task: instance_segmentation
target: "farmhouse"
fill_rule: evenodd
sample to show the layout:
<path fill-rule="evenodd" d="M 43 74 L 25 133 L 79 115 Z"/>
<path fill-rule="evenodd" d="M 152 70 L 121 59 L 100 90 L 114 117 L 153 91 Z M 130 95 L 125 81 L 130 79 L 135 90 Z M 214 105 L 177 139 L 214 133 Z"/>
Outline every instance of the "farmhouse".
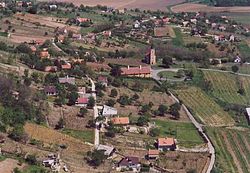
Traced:
<path fill-rule="evenodd" d="M 66 76 L 66 77 L 59 78 L 59 83 L 63 84 L 66 83 L 72 84 L 75 85 L 75 78 L 74 77 L 70 77 Z"/>
<path fill-rule="evenodd" d="M 142 67 L 143 66 L 136 67 L 132 67 L 128 66 L 127 68 L 121 68 L 121 75 L 125 76 L 138 77 L 151 77 L 151 70 L 150 66 Z"/>
<path fill-rule="evenodd" d="M 159 156 L 159 150 L 157 150 L 149 149 L 147 154 L 147 158 L 150 159 L 157 159 Z"/>
<path fill-rule="evenodd" d="M 97 150 L 101 150 L 105 152 L 104 153 L 106 156 L 111 157 L 114 152 L 115 152 L 115 148 L 111 146 L 104 145 L 100 144 L 99 146 L 98 144 Z"/>
<path fill-rule="evenodd" d="M 108 116 L 112 116 L 117 115 L 117 109 L 115 108 L 104 105 L 103 107 L 102 114 L 103 116 L 107 117 Z"/>
<path fill-rule="evenodd" d="M 176 148 L 176 144 L 174 138 L 158 138 L 157 144 L 158 148 L 158 150 L 162 151 L 169 150 L 175 150 Z"/>
<path fill-rule="evenodd" d="M 116 125 L 128 125 L 129 123 L 129 117 L 114 117 L 116 118 L 112 118 L 111 121 Z"/>
<path fill-rule="evenodd" d="M 51 96 L 54 96 L 58 94 L 57 90 L 55 86 L 46 86 L 44 87 L 44 91 L 47 95 Z"/>
<path fill-rule="evenodd" d="M 118 164 L 118 168 L 123 169 L 132 169 L 139 170 L 141 165 L 140 166 L 139 158 L 137 157 L 126 157 L 122 159 Z"/>

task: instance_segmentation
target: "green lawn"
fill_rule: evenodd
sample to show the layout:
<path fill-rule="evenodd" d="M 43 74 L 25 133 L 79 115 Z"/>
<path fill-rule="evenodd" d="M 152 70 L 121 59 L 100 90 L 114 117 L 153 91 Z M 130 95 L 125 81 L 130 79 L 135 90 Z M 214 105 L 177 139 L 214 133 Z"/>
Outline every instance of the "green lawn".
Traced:
<path fill-rule="evenodd" d="M 172 79 L 178 79 L 176 76 L 176 72 L 166 71 L 164 72 L 162 72 L 158 73 L 158 76 L 161 77 L 162 75 L 163 78 Z"/>
<path fill-rule="evenodd" d="M 173 46 L 174 45 L 179 47 L 183 46 L 184 41 L 183 40 L 183 36 L 181 30 L 178 28 L 173 28 L 175 32 L 176 37 L 172 39 Z"/>
<path fill-rule="evenodd" d="M 20 173 L 39 173 L 46 172 L 46 169 L 40 166 L 31 165 L 26 168 L 25 169 L 25 170 Z"/>
<path fill-rule="evenodd" d="M 240 42 L 237 46 L 239 50 L 241 55 L 246 58 L 249 57 L 250 52 L 250 48 L 247 44 L 247 43 L 243 41 L 244 42 Z"/>
<path fill-rule="evenodd" d="M 9 36 L 8 35 L 8 33 L 4 32 L 0 32 L 0 36 L 5 37 Z"/>
<path fill-rule="evenodd" d="M 64 129 L 62 132 L 73 137 L 81 140 L 85 142 L 88 142 L 93 143 L 94 139 L 94 131 L 92 130 L 76 130 L 68 129 Z"/>
<path fill-rule="evenodd" d="M 189 147 L 191 147 L 202 144 L 204 143 L 197 130 L 193 124 L 188 122 L 177 122 L 169 121 L 157 120 L 153 120 L 151 121 L 155 121 L 156 125 L 160 128 L 160 136 L 163 137 L 172 137 L 176 138 L 180 146 Z"/>

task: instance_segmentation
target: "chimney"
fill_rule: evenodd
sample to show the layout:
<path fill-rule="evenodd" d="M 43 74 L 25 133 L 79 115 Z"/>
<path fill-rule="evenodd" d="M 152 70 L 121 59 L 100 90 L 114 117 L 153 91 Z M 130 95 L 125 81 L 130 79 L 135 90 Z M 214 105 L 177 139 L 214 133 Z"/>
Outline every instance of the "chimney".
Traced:
<path fill-rule="evenodd" d="M 130 68 L 129 64 L 127 67 L 128 71 Z"/>

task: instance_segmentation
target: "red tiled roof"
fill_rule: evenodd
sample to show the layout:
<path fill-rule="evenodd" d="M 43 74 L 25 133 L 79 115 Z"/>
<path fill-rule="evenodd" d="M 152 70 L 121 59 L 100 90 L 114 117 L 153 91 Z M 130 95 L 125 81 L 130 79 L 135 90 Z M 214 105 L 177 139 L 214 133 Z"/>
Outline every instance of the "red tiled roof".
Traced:
<path fill-rule="evenodd" d="M 99 76 L 98 79 L 99 82 L 108 82 L 107 77 L 103 76 Z"/>
<path fill-rule="evenodd" d="M 119 166 L 128 166 L 132 164 L 135 165 L 139 164 L 139 158 L 137 157 L 126 157 L 124 158 L 120 161 Z"/>
<path fill-rule="evenodd" d="M 83 22 L 87 22 L 92 20 L 88 18 L 77 18 L 77 21 L 81 23 Z"/>
<path fill-rule="evenodd" d="M 175 144 L 174 138 L 158 138 L 158 146 L 171 146 Z"/>
<path fill-rule="evenodd" d="M 119 125 L 124 125 L 129 124 L 129 117 L 114 117 L 116 118 L 112 118 L 111 120 L 114 124 L 118 125 L 121 124 Z"/>
<path fill-rule="evenodd" d="M 147 67 L 137 67 L 121 68 L 122 73 L 120 74 L 123 75 L 131 75 L 146 74 L 150 74 L 151 72 L 151 67 L 149 66 L 145 66 Z"/>
<path fill-rule="evenodd" d="M 78 98 L 76 103 L 79 104 L 87 104 L 88 102 L 88 98 Z"/>
<path fill-rule="evenodd" d="M 60 66 L 62 67 L 60 68 L 65 69 L 71 69 L 71 65 L 72 64 L 68 63 Z"/>
<path fill-rule="evenodd" d="M 44 70 L 46 72 L 56 72 L 57 70 L 57 66 L 46 66 Z"/>
<path fill-rule="evenodd" d="M 148 155 L 159 155 L 159 150 L 153 150 L 149 149 L 148 151 Z"/>

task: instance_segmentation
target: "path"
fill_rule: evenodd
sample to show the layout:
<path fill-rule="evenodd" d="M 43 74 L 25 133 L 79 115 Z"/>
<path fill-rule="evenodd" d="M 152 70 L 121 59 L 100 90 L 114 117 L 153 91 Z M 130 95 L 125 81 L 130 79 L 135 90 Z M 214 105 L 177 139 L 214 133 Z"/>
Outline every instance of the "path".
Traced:
<path fill-rule="evenodd" d="M 98 128 L 96 128 L 100 125 L 97 123 L 96 122 L 95 135 L 94 144 L 96 148 L 100 143 L 99 134 L 100 133 Z M 93 80 L 87 76 L 88 80 L 90 80 L 91 84 L 92 97 L 95 99 L 96 102 L 96 95 L 95 84 Z M 95 106 L 93 107 L 94 113 L 94 121 L 98 116 L 98 109 L 95 101 Z"/>

